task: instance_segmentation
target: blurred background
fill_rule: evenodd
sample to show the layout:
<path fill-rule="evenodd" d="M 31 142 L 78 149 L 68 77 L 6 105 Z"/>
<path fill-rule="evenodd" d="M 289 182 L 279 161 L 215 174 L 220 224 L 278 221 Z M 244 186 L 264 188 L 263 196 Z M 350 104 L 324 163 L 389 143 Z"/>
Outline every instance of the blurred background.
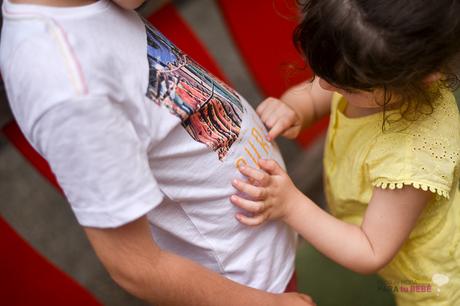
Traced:
<path fill-rule="evenodd" d="M 101 266 L 63 196 L 31 165 L 2 132 L 0 138 L 0 215 L 22 239 L 49 262 L 74 280 L 104 305 L 147 305 L 123 291 L 114 284 Z M 232 1 L 192 0 L 176 0 L 164 5 L 168 1 L 152 0 L 145 3 L 138 11 L 154 23 L 162 21 L 164 28 L 174 29 L 177 25 L 171 16 L 184 22 L 194 34 L 179 31 L 173 35 L 187 35 L 199 40 L 223 73 L 223 77 L 255 107 L 269 95 L 279 96 L 280 90 L 272 91 L 254 77 L 255 73 L 247 66 L 249 56 L 275 57 L 278 50 L 288 46 L 293 50 L 289 35 L 284 32 L 283 45 L 277 32 L 270 33 L 266 26 L 270 21 L 260 17 L 263 7 L 274 12 L 274 16 L 288 23 L 288 27 L 295 25 L 295 9 L 292 5 L 293 1 L 285 0 L 280 7 L 276 0 Z M 300 290 L 312 296 L 319 306 L 394 306 L 392 295 L 377 276 L 361 276 L 345 270 L 326 259 L 307 244 L 301 241 L 298 249 L 297 270 Z M 298 187 L 321 206 L 325 207 L 322 186 L 322 156 L 325 133 L 323 123 L 316 132 L 300 141 L 279 140 L 289 173 Z M 241 31 L 243 14 L 247 24 L 242 29 L 254 36 L 254 40 L 261 35 L 269 47 L 251 56 L 251 37 L 239 37 L 233 31 Z M 2 85 L 0 89 L 0 127 L 10 122 L 12 118 Z M 27 274 L 20 263 L 11 268 L 6 260 L 0 260 L 0 285 L 16 281 L 7 279 L 4 272 L 8 268 L 18 274 Z M 22 290 L 24 284 L 18 283 L 11 286 L 15 292 L 6 292 L 5 286 L 0 286 L 0 305 L 3 300 L 2 296 L 16 296 L 35 293 Z M 48 276 L 44 273 L 35 275 L 41 282 L 46 282 Z M 247 26 L 248 19 L 254 18 L 254 27 Z M 38 300 L 33 305 L 52 305 Z M 6 256 L 11 250 L 0 247 Z M 176 38 L 165 33 L 174 43 Z M 283 87 L 295 81 L 289 79 Z M 18 254 L 9 254 L 13 258 Z M 207 68 L 206 64 L 196 59 Z M 187 46 L 182 48 L 187 52 Z M 6 229 L 0 235 L 5 235 Z"/>

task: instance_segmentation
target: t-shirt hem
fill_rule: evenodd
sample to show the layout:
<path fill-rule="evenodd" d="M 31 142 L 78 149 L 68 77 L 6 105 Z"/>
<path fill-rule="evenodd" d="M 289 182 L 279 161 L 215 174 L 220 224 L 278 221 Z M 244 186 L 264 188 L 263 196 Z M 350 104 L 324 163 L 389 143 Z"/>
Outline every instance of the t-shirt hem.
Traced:
<path fill-rule="evenodd" d="M 286 292 L 286 290 L 291 280 L 294 275 L 295 271 L 295 266 L 293 266 L 289 274 L 287 275 L 289 275 L 286 283 L 284 286 L 284 288 L 282 292 Z"/>
<path fill-rule="evenodd" d="M 288 276 L 282 277 L 280 278 L 285 280 L 283 281 L 278 281 L 278 283 L 273 285 L 274 286 L 270 289 L 264 289 L 267 291 L 272 293 L 279 294 L 284 293 L 295 272 L 295 264 L 296 252 L 294 251 L 293 253 L 288 255 L 289 260 L 287 262 L 291 263 L 289 264 L 290 268 L 289 268 L 284 271 L 288 270 L 287 272 L 282 273 Z"/>

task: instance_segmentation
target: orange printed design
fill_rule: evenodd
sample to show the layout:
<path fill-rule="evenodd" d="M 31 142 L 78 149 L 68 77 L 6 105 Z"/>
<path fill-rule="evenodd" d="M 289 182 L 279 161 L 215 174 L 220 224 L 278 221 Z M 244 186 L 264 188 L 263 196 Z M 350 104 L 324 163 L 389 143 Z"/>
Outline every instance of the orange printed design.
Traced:
<path fill-rule="evenodd" d="M 253 167 L 259 168 L 258 163 L 259 159 L 264 158 L 271 158 L 273 151 L 273 144 L 266 140 L 266 135 L 262 132 L 265 130 L 254 126 L 250 131 L 250 134 L 247 138 L 247 143 L 243 146 L 244 154 L 235 160 L 235 167 L 239 168 L 242 166 L 252 164 Z"/>
<path fill-rule="evenodd" d="M 147 54 L 149 65 L 149 83 L 146 95 L 154 102 L 167 108 L 174 115 L 180 118 L 182 125 L 193 139 L 205 145 L 217 153 L 219 160 L 224 159 L 233 143 L 237 140 L 241 130 L 242 116 L 245 111 L 238 95 L 228 86 L 207 72 L 198 64 L 192 60 L 155 29 L 146 22 L 147 40 Z"/>

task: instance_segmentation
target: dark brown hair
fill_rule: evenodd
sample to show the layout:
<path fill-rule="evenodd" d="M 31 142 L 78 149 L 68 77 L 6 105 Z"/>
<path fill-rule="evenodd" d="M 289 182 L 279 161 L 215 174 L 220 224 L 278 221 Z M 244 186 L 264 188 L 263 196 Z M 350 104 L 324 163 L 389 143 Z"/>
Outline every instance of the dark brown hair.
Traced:
<path fill-rule="evenodd" d="M 303 16 L 294 33 L 294 42 L 315 74 L 338 88 L 369 91 L 381 87 L 385 92 L 383 107 L 389 102 L 402 102 L 401 113 L 403 117 L 414 118 L 414 114 L 433 111 L 432 103 L 439 95 L 441 89 L 435 90 L 430 89 L 423 80 L 432 73 L 440 71 L 443 75 L 441 87 L 456 88 L 459 80 L 457 74 L 460 62 L 460 0 L 308 0 L 299 2 Z"/>

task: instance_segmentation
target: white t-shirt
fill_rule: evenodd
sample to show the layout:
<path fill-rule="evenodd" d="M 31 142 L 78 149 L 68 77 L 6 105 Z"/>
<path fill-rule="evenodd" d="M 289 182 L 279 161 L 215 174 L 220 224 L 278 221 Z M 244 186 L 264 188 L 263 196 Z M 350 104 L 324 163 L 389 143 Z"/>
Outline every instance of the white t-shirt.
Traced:
<path fill-rule="evenodd" d="M 49 162 L 80 224 L 89 227 L 116 227 L 148 214 L 154 240 L 163 248 L 193 260 L 237 282 L 272 292 L 283 292 L 293 272 L 296 236 L 283 222 L 271 222 L 255 228 L 242 225 L 234 219 L 237 209 L 228 199 L 235 191 L 231 184 L 232 179 L 241 177 L 236 167 L 244 163 L 254 166 L 258 158 L 272 158 L 283 164 L 278 148 L 265 140 L 266 130 L 249 104 L 233 90 L 211 75 L 173 45 L 155 29 L 146 23 L 134 12 L 121 9 L 107 0 L 103 0 L 90 5 L 73 8 L 60 8 L 3 2 L 3 25 L 0 47 L 0 64 L 11 108 L 18 123 L 28 140 Z"/>

